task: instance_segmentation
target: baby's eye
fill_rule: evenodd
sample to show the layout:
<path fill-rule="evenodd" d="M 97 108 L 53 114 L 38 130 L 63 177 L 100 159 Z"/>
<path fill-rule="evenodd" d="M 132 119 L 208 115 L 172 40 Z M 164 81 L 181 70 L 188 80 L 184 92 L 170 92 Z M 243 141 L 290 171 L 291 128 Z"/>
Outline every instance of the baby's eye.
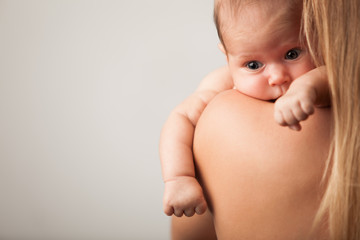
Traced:
<path fill-rule="evenodd" d="M 246 62 L 246 67 L 251 70 L 256 70 L 262 67 L 264 65 L 260 62 L 256 61 L 251 61 L 247 63 Z"/>
<path fill-rule="evenodd" d="M 285 59 L 292 60 L 296 59 L 300 56 L 301 52 L 301 49 L 295 48 L 296 49 L 292 49 L 288 51 L 285 55 Z"/>

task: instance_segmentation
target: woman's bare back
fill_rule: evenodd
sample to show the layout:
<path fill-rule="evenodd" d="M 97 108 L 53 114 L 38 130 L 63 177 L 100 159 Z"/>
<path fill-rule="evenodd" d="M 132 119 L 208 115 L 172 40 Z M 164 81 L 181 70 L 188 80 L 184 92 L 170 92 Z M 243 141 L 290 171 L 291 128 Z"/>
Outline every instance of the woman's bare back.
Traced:
<path fill-rule="evenodd" d="M 309 236 L 313 220 L 321 198 L 324 187 L 321 182 L 330 143 L 330 132 L 331 116 L 330 109 L 316 109 L 316 113 L 302 124 L 303 128 L 299 133 L 277 125 L 273 119 L 273 104 L 253 99 L 243 95 L 232 89 L 219 95 L 208 105 L 198 123 L 195 134 L 194 145 L 194 153 L 198 177 L 203 185 L 209 206 L 213 216 L 218 239 L 252 239 L 281 240 L 302 239 L 326 239 L 327 233 L 318 229 L 312 237 Z"/>

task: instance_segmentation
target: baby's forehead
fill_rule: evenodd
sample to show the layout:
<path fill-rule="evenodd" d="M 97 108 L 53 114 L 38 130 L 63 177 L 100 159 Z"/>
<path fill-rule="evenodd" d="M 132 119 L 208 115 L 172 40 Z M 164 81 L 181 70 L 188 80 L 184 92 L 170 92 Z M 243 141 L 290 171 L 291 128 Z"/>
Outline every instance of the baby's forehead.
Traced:
<path fill-rule="evenodd" d="M 236 24 L 242 21 L 247 21 L 250 23 L 255 23 L 257 22 L 266 23 L 271 21 L 274 24 L 287 24 L 295 22 L 299 23 L 301 19 L 302 7 L 301 0 L 237 0 L 217 0 L 221 3 L 216 6 L 220 22 L 223 26 Z M 299 4 L 294 4 L 295 1 Z"/>
<path fill-rule="evenodd" d="M 223 14 L 224 20 L 221 27 L 222 41 L 228 52 L 239 51 L 239 45 L 250 46 L 256 46 L 260 48 L 263 46 L 277 46 L 281 40 L 282 41 L 290 42 L 293 44 L 298 42 L 300 33 L 301 10 L 299 14 L 291 14 L 286 7 L 277 8 L 277 6 L 271 7 L 260 6 L 255 4 L 243 6 L 236 14 L 234 13 L 229 15 Z"/>
<path fill-rule="evenodd" d="M 224 8 L 223 11 L 233 11 L 228 13 L 224 12 L 221 15 L 221 31 L 225 39 L 234 37 L 234 35 L 246 37 L 251 33 L 260 31 L 265 33 L 284 32 L 294 32 L 294 28 L 299 29 L 301 18 L 301 8 L 297 11 L 286 5 L 277 6 L 276 4 L 272 5 L 268 3 L 263 5 L 251 3 L 247 4 L 242 4 L 237 11 L 228 8 Z M 273 2 L 279 2 L 278 0 Z"/>

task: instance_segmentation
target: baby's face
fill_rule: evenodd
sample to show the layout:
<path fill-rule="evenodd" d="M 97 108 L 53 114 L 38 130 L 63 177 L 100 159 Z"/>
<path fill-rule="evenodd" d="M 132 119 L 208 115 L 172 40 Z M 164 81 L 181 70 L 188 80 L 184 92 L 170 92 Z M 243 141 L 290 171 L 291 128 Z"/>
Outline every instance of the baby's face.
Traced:
<path fill-rule="evenodd" d="M 305 48 L 300 45 L 299 38 L 299 25 L 296 20 L 292 23 L 282 21 L 276 17 L 276 10 L 267 14 L 262 11 L 257 11 L 256 7 L 252 6 L 252 8 L 246 11 L 241 18 L 227 27 L 225 42 L 227 50 L 227 56 L 229 67 L 236 89 L 243 93 L 256 98 L 264 100 L 273 100 L 278 98 L 284 94 L 293 80 L 305 73 L 314 68 L 310 55 Z"/>

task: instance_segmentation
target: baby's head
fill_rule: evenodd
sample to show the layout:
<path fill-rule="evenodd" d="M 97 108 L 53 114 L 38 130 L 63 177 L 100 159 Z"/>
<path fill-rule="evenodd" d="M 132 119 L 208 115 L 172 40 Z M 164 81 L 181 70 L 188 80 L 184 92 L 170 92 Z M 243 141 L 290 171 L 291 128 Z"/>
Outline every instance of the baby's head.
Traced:
<path fill-rule="evenodd" d="M 214 14 L 214 18 L 220 40 L 219 48 L 226 54 L 229 67 L 235 86 L 240 92 L 259 99 L 268 100 L 276 99 L 285 93 L 292 81 L 308 71 L 314 68 L 313 64 L 300 36 L 300 26 L 302 11 L 302 0 L 215 0 Z"/>

